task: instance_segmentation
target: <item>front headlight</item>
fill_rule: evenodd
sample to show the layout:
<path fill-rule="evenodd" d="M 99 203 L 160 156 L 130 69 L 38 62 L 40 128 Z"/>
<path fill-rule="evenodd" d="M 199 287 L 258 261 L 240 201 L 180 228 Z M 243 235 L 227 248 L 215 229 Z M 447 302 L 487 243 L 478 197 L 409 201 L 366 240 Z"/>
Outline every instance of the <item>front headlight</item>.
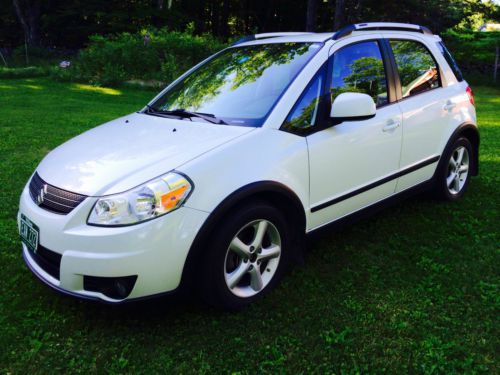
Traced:
<path fill-rule="evenodd" d="M 126 192 L 100 198 L 95 204 L 88 218 L 88 224 L 93 225 L 114 226 L 129 225 L 139 223 L 168 213 L 180 207 L 192 191 L 192 185 L 186 177 L 177 173 L 171 172 Z"/>

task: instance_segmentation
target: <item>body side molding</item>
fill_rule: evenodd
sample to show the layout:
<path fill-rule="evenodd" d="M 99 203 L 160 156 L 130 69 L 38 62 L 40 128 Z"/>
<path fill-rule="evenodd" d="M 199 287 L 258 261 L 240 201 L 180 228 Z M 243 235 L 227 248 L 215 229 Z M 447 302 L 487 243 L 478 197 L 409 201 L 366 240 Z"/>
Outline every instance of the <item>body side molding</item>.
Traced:
<path fill-rule="evenodd" d="M 357 189 L 346 194 L 335 198 L 329 201 L 319 204 L 315 206 L 311 207 L 311 212 L 316 212 L 320 210 L 360 194 L 405 175 L 413 172 L 419 169 L 439 161 L 440 157 L 441 156 L 437 155 L 429 158 L 418 163 L 386 177 Z"/>

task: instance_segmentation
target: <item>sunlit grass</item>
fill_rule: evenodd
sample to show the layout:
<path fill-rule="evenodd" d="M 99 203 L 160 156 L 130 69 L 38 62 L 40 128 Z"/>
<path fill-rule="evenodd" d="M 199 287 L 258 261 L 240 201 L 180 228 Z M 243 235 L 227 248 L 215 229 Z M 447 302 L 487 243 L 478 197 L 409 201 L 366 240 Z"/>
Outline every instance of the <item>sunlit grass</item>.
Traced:
<path fill-rule="evenodd" d="M 115 308 L 64 298 L 37 282 L 23 263 L 15 219 L 21 190 L 45 154 L 63 142 L 100 124 L 139 109 L 154 96 L 156 92 L 137 89 L 119 89 L 120 95 L 107 94 L 92 86 L 57 83 L 44 79 L 35 79 L 28 84 L 44 87 L 40 90 L 25 88 L 26 80 L 1 80 L 0 95 L 0 267 L 2 271 L 0 286 L 0 373 L 13 374 L 50 373 L 184 373 L 244 374 L 375 373 L 408 374 L 499 373 L 498 362 L 499 334 L 498 313 L 500 306 L 499 282 L 500 132 L 500 90 L 489 87 L 473 87 L 481 133 L 480 175 L 474 178 L 464 199 L 456 203 L 442 203 L 419 196 L 396 205 L 372 217 L 338 231 L 329 230 L 311 239 L 304 266 L 294 268 L 285 278 L 280 287 L 254 306 L 237 314 L 227 314 L 191 303 L 162 300 Z M 165 251 L 173 251 L 166 242 Z"/>
<path fill-rule="evenodd" d="M 122 95 L 122 91 L 116 89 L 110 88 L 101 87 L 84 84 L 74 84 L 73 89 L 77 90 L 93 92 L 102 94 L 118 96 L 116 95 Z"/>
<path fill-rule="evenodd" d="M 43 88 L 42 86 L 38 85 L 22 85 L 22 87 L 31 89 L 36 90 L 42 90 Z"/>

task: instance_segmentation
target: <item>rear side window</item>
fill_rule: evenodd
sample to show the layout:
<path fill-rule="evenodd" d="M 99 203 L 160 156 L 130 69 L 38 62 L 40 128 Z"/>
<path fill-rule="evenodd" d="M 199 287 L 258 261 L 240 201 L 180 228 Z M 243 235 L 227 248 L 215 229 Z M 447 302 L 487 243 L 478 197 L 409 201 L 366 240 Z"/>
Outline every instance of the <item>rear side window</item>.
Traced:
<path fill-rule="evenodd" d="M 356 92 L 368 94 L 372 97 L 378 107 L 388 103 L 387 80 L 383 61 L 379 46 L 376 41 L 367 41 L 349 45 L 336 52 L 333 56 L 333 65 L 330 89 L 332 103 L 339 94 L 347 92 Z"/>
<path fill-rule="evenodd" d="M 391 40 L 390 43 L 394 56 L 399 74 L 402 87 L 402 98 L 408 97 L 440 87 L 439 69 L 435 60 L 427 48 L 420 42 L 409 40 Z"/>
<path fill-rule="evenodd" d="M 460 82 L 464 80 L 462 73 L 455 60 L 444 44 L 443 42 L 438 42 L 437 45 L 443 56 L 447 62 L 454 74 L 457 80 Z"/>

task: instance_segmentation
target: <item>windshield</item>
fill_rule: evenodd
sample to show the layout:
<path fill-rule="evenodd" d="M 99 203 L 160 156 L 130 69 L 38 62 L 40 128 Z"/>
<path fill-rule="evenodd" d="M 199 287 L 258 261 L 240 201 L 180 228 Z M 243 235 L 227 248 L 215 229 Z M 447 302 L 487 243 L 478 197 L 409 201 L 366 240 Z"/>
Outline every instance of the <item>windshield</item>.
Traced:
<path fill-rule="evenodd" d="M 159 113 L 167 111 L 174 115 L 182 111 L 210 115 L 229 125 L 254 126 L 261 126 L 272 108 L 289 85 L 310 59 L 321 47 L 321 43 L 277 43 L 231 48 L 225 50 L 204 64 L 177 83 L 155 101 L 149 108 L 153 111 Z M 202 117 L 188 117 L 193 121 L 203 121 Z"/>

